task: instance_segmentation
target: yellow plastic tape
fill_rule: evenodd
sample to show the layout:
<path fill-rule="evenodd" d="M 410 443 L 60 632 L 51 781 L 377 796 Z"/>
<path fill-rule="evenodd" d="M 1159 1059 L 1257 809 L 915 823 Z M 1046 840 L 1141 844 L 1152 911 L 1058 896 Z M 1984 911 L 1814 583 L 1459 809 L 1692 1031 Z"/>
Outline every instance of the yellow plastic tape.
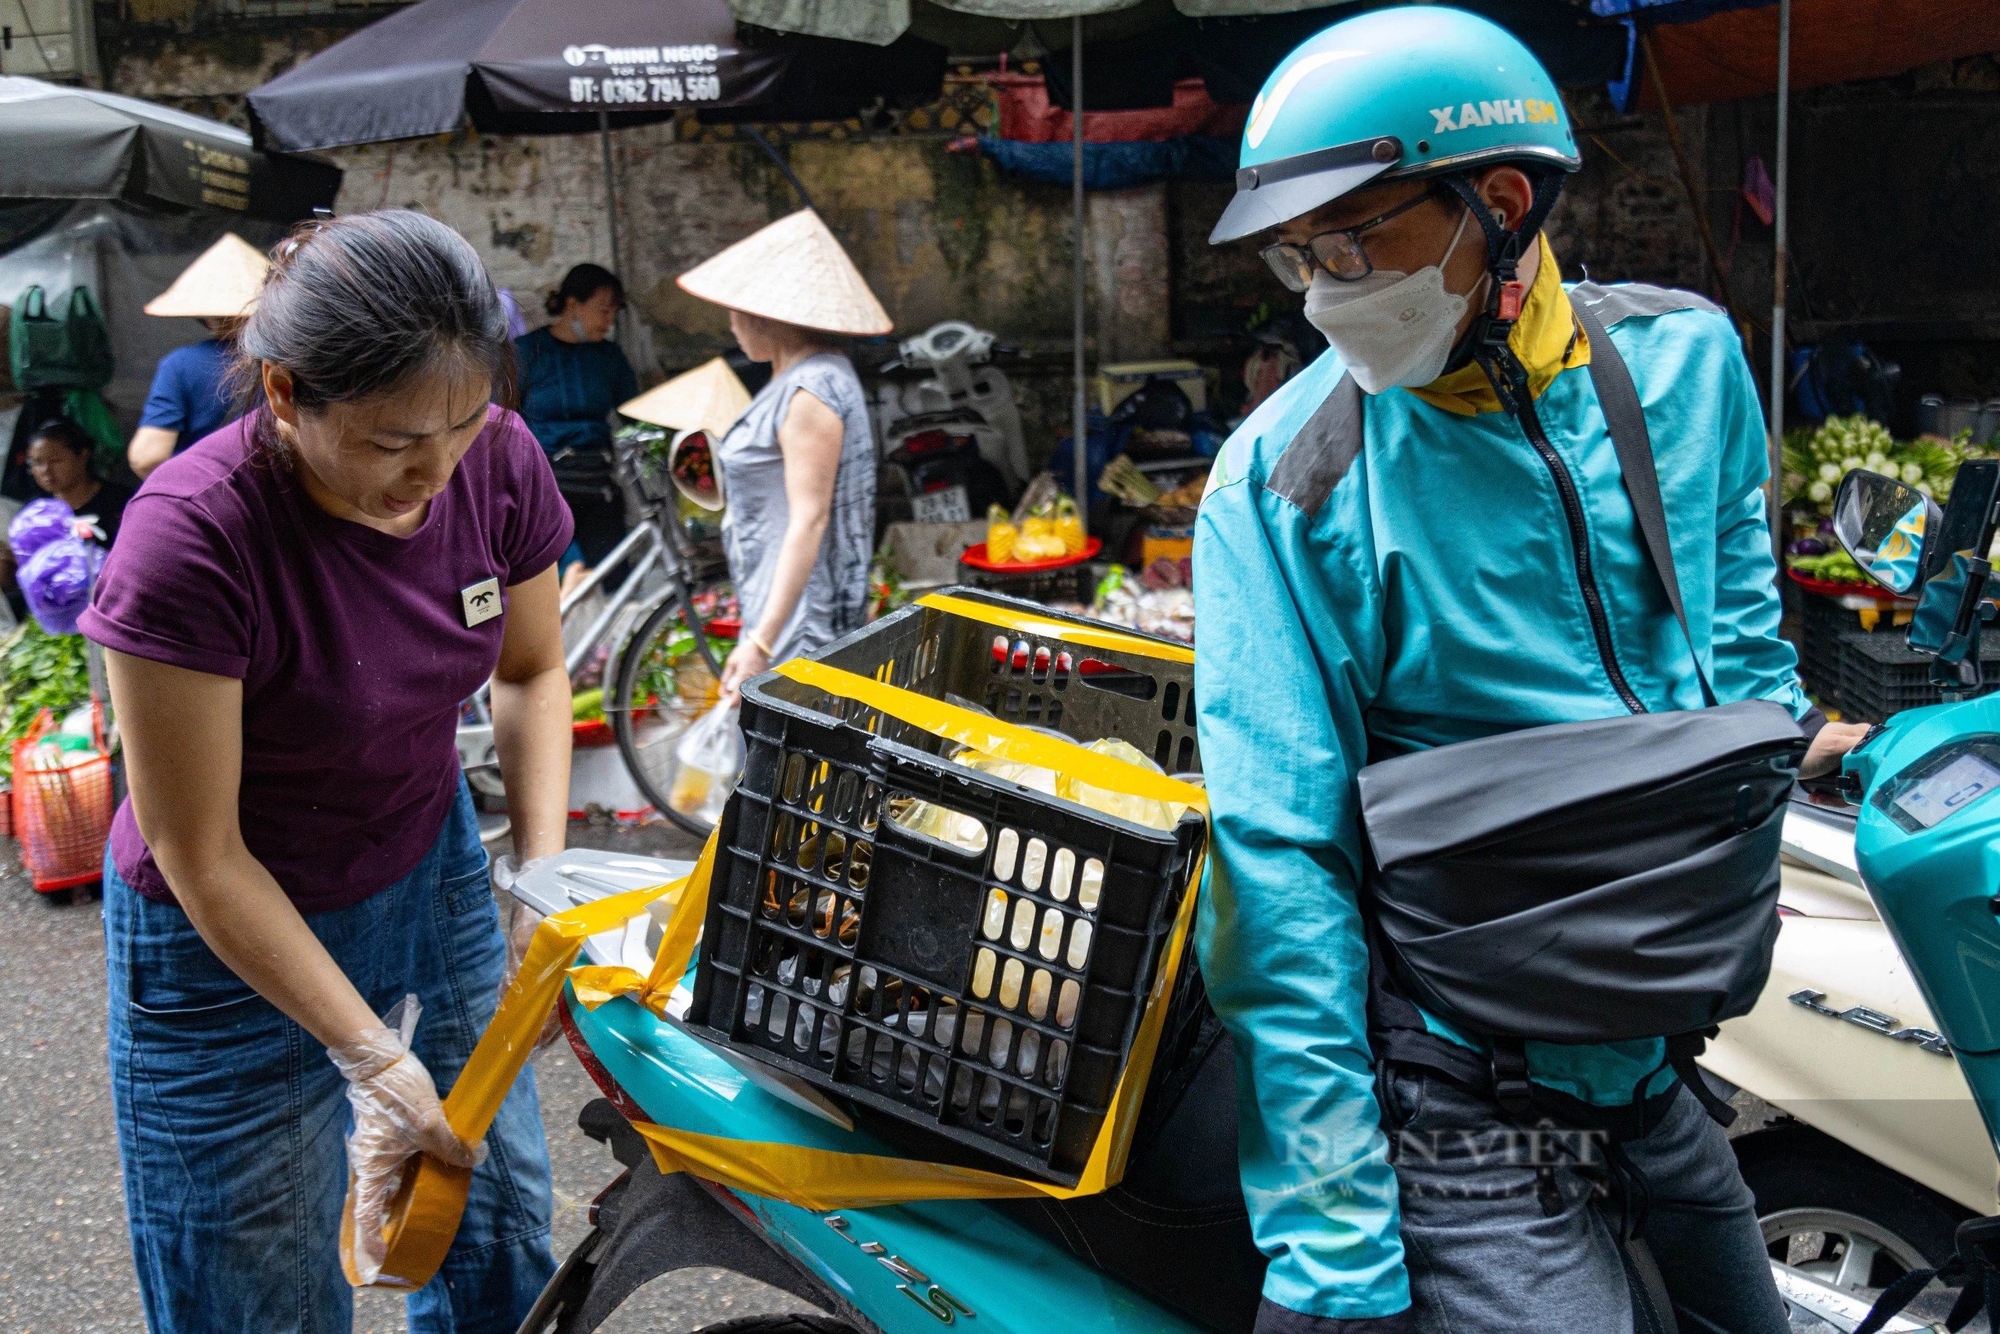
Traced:
<path fill-rule="evenodd" d="M 1158 642 L 1109 627 L 1089 626 L 935 592 L 916 599 L 916 605 L 955 614 L 1026 635 L 1190 665 L 1195 661 L 1192 648 Z"/>
<path fill-rule="evenodd" d="M 926 1161 L 766 1142 L 727 1140 L 660 1125 L 639 1123 L 662 1173 L 684 1171 L 733 1188 L 818 1209 L 859 1208 L 927 1200 L 1045 1196 L 1066 1199 L 1102 1192 L 1121 1180 L 1144 1089 L 1148 1084 L 1170 993 L 1185 953 L 1204 865 L 1196 862 L 1102 1129 L 1074 1188 Z M 1000 756 L 1064 773 L 1104 790 L 1207 809 L 1204 789 L 984 715 L 821 664 L 797 659 L 777 669 L 790 678 L 857 701 L 934 733 Z M 589 1010 L 619 995 L 632 995 L 656 1014 L 664 1015 L 668 998 L 684 977 L 704 920 L 718 837 L 712 835 L 663 935 L 652 972 L 643 982 L 632 970 L 593 967 L 573 970 L 579 1000 Z"/>
<path fill-rule="evenodd" d="M 976 711 L 873 680 L 818 662 L 798 658 L 776 668 L 780 675 L 858 702 L 937 735 L 990 755 L 1051 770 L 1111 792 L 1206 809 L 1205 789 L 1027 728 L 1016 726 Z"/>
<path fill-rule="evenodd" d="M 463 1141 L 475 1144 L 484 1138 L 560 995 L 568 968 L 588 937 L 620 926 L 661 896 L 686 888 L 685 880 L 598 900 L 545 918 L 535 930 L 521 967 L 442 1105 L 446 1120 Z M 471 1182 L 471 1172 L 421 1154 L 407 1170 L 383 1231 L 387 1255 L 372 1285 L 410 1291 L 427 1283 L 443 1261 L 458 1228 Z M 352 1249 L 354 1196 L 350 1182 L 340 1237 L 340 1256 L 348 1280 L 360 1287 Z"/>

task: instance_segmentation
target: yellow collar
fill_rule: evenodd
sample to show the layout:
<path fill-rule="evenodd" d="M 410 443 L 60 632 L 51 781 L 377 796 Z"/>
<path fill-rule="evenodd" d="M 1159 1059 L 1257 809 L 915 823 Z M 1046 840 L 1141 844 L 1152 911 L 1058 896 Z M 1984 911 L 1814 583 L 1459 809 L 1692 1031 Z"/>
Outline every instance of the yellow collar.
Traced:
<path fill-rule="evenodd" d="M 1510 334 L 1509 345 L 1527 370 L 1531 396 L 1539 398 L 1560 371 L 1590 363 L 1590 350 L 1561 282 L 1557 263 L 1545 235 L 1537 237 L 1540 260 L 1538 272 L 1524 302 L 1521 316 Z M 1481 366 L 1470 363 L 1410 392 L 1437 407 L 1463 417 L 1502 409 Z"/>

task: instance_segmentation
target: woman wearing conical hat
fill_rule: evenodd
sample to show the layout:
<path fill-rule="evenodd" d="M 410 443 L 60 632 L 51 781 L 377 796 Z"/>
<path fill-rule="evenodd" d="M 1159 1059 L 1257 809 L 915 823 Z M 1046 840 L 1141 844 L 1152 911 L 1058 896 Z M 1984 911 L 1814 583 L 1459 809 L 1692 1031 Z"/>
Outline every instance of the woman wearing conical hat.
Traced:
<path fill-rule="evenodd" d="M 171 286 L 143 308 L 149 316 L 197 318 L 210 330 L 210 338 L 174 350 L 160 361 L 137 431 L 128 446 L 128 462 L 141 479 L 169 457 L 215 431 L 236 415 L 227 383 L 234 334 L 255 303 L 269 269 L 266 256 L 234 233 L 227 233 L 178 276 Z"/>
<path fill-rule="evenodd" d="M 714 453 L 727 501 L 723 535 L 744 629 L 724 669 L 723 690 L 728 695 L 771 665 L 816 649 L 863 624 L 873 539 L 874 443 L 863 388 L 839 341 L 842 336 L 887 334 L 893 324 L 839 243 L 816 214 L 806 209 L 765 227 L 677 279 L 682 290 L 729 309 L 732 332 L 748 358 L 772 363 L 772 378 L 724 435 Z"/>

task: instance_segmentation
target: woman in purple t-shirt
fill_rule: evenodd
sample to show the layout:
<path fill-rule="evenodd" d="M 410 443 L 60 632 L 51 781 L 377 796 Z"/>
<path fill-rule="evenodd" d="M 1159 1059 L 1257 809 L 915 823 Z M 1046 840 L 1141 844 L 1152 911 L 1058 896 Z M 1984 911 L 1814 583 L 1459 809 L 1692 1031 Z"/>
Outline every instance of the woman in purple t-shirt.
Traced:
<path fill-rule="evenodd" d="M 356 1261 L 365 1276 L 380 1259 L 379 1220 L 398 1165 L 416 1150 L 476 1168 L 464 1222 L 437 1278 L 407 1299 L 412 1330 L 513 1329 L 551 1273 L 549 1166 L 532 1078 L 523 1074 L 482 1145 L 461 1143 L 443 1119 L 437 1090 L 455 1078 L 494 1010 L 507 954 L 454 738 L 460 703 L 491 678 L 495 739 L 522 861 L 563 847 L 570 733 L 554 570 L 572 527 L 542 452 L 516 415 L 491 405 L 512 377 L 505 313 L 472 247 L 445 226 L 414 212 L 387 211 L 309 225 L 281 249 L 239 347 L 266 405 L 159 467 L 130 504 L 81 629 L 104 647 L 132 793 L 115 817 L 105 873 L 110 1055 L 130 1231 L 152 1332 L 346 1330 L 352 1309 L 337 1250 L 349 1170 L 357 1180 Z M 380 1016 L 412 993 L 423 1011 L 409 1042 Z"/>

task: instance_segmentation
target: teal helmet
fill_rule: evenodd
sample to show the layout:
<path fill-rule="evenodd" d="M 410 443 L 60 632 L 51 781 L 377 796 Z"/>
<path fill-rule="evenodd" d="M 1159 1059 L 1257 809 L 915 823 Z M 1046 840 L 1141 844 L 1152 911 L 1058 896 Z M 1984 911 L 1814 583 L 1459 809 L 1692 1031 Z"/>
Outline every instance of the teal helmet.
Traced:
<path fill-rule="evenodd" d="M 1498 24 L 1461 10 L 1431 4 L 1380 9 L 1331 25 L 1298 47 L 1270 75 L 1253 104 L 1244 133 L 1235 194 L 1210 236 L 1211 244 L 1234 240 L 1282 223 L 1373 182 L 1439 175 L 1506 162 L 1541 166 L 1551 172 L 1574 172 L 1580 164 L 1564 104 L 1551 77 L 1525 45 Z"/>

